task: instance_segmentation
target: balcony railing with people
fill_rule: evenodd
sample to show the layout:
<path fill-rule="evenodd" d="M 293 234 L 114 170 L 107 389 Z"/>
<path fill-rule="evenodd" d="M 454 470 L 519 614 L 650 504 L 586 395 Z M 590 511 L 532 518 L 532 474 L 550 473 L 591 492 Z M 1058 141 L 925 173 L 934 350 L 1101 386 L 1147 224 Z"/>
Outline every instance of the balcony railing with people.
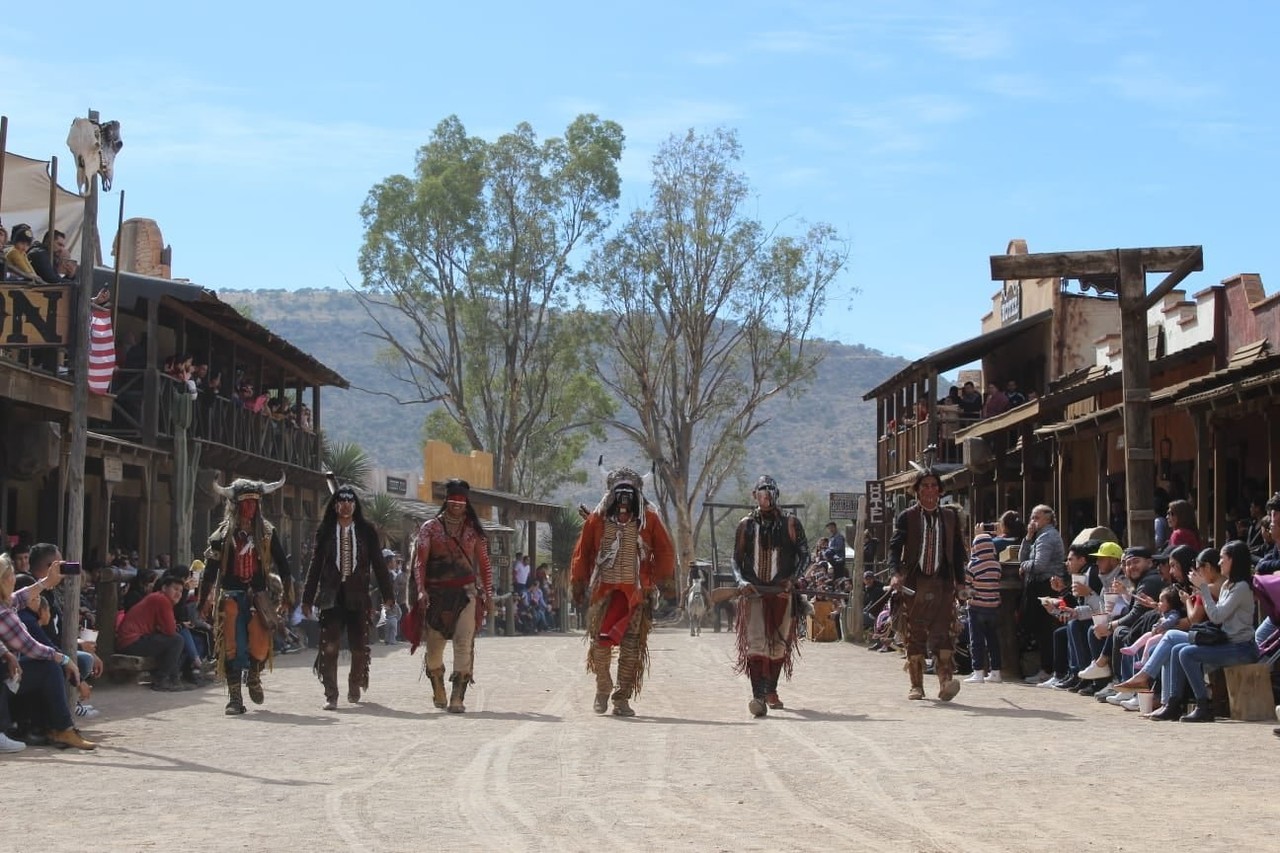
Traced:
<path fill-rule="evenodd" d="M 113 389 L 116 396 L 111 427 L 107 432 L 118 437 L 143 442 L 152 434 L 156 440 L 171 440 L 179 423 L 189 418 L 191 437 L 264 458 L 314 471 L 321 470 L 321 441 L 317 434 L 294 424 L 236 404 L 233 400 L 207 392 L 191 395 L 185 385 L 154 369 L 117 369 Z M 154 399 L 154 427 L 148 428 L 148 399 Z M 189 414 L 182 409 L 191 406 Z"/>
<path fill-rule="evenodd" d="M 878 441 L 878 470 L 883 478 L 911 469 L 910 462 L 924 462 L 927 450 L 932 449 L 930 463 L 963 463 L 962 448 L 953 440 L 954 432 L 960 422 L 956 416 L 945 411 L 940 416 L 936 425 L 929 419 L 909 420 L 901 424 L 892 418 Z"/>

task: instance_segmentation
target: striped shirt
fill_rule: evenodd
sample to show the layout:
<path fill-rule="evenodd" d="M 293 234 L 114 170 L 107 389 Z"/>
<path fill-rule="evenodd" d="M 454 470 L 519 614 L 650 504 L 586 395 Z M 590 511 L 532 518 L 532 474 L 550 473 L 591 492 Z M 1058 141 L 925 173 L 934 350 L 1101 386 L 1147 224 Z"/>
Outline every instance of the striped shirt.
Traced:
<path fill-rule="evenodd" d="M 972 593 L 969 602 L 970 606 L 985 608 L 997 608 L 1000 603 L 1000 584 L 1002 572 L 991 535 L 980 532 L 973 540 L 970 559 L 966 569 L 966 581 Z"/>

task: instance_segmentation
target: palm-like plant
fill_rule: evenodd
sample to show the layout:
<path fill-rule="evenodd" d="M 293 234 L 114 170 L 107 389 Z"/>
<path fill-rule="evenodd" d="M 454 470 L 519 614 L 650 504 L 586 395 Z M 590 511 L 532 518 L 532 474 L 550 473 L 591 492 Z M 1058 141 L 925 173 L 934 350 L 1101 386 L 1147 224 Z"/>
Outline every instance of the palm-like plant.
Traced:
<path fill-rule="evenodd" d="M 391 544 L 388 540 L 388 536 L 394 536 L 403 518 L 403 510 L 398 500 L 394 497 L 384 492 L 377 492 L 365 497 L 362 501 L 362 511 L 366 521 L 374 525 L 378 532 L 380 540 L 387 545 Z"/>
<path fill-rule="evenodd" d="M 553 515 L 550 521 L 542 530 L 539 540 L 540 551 L 550 554 L 552 567 L 560 571 L 569 567 L 573 551 L 582 528 L 583 520 L 577 509 L 573 507 L 560 507 Z"/>
<path fill-rule="evenodd" d="M 326 470 L 332 473 L 339 483 L 352 485 L 359 489 L 364 490 L 373 471 L 373 461 L 359 445 L 353 442 L 331 443 L 325 442 L 323 452 L 323 460 Z"/>

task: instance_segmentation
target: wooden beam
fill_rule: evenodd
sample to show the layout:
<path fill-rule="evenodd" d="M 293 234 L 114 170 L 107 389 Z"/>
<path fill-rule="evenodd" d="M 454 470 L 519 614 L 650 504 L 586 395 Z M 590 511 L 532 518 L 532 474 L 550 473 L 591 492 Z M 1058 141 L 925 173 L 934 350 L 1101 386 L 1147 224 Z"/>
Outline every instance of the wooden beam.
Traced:
<path fill-rule="evenodd" d="M 1118 273 L 1119 265 L 1117 250 L 1102 250 L 1053 253 L 1041 253 L 1022 255 L 991 255 L 990 260 L 992 280 L 1001 281 L 1057 277 L 1077 278 L 1081 275 L 1104 273 Z"/>
<path fill-rule="evenodd" d="M 1202 271 L 1204 267 L 1202 247 L 1196 246 L 1193 251 L 1189 254 L 1147 295 L 1144 307 L 1148 310 L 1156 305 L 1192 272 Z"/>
<path fill-rule="evenodd" d="M 1178 247 L 1157 247 L 1029 254 L 1025 255 L 994 255 L 990 257 L 992 280 L 1000 281 L 1058 277 L 1073 278 L 1101 275 L 1115 275 L 1120 273 L 1120 251 L 1137 252 L 1144 272 L 1172 272 L 1190 255 L 1203 252 L 1201 246 L 1182 246 Z"/>
<path fill-rule="evenodd" d="M 164 307 L 173 311 L 181 317 L 201 326 L 241 347 L 251 351 L 266 361 L 282 367 L 281 374 L 284 380 L 293 377 L 305 381 L 309 384 L 320 384 L 319 378 L 302 371 L 296 363 L 282 359 L 278 353 L 267 346 L 252 340 L 237 332 L 217 324 L 179 300 L 168 298 L 164 298 Z M 260 387 L 260 382 L 255 382 L 255 387 Z"/>
<path fill-rule="evenodd" d="M 1123 418 L 1125 442 L 1126 505 L 1128 530 L 1125 540 L 1131 546 L 1151 547 L 1154 543 L 1154 529 L 1152 521 L 1154 474 L 1150 393 L 1150 364 L 1148 350 L 1145 301 L 1146 289 L 1142 250 L 1121 250 L 1117 253 L 1120 261 L 1119 297 L 1122 347 Z"/>

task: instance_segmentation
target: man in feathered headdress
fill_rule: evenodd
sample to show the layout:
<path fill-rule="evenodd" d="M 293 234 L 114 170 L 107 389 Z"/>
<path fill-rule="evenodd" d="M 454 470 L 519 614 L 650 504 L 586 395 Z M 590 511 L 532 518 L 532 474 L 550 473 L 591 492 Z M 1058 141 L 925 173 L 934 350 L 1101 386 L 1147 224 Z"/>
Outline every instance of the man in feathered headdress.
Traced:
<path fill-rule="evenodd" d="M 754 717 L 764 717 L 770 708 L 779 709 L 784 706 L 777 693 L 779 677 L 784 674 L 790 678 L 798 635 L 794 583 L 808 566 L 810 555 L 803 526 L 797 517 L 783 513 L 778 503 L 780 491 L 774 477 L 760 476 L 751 492 L 758 506 L 740 521 L 736 530 L 732 566 L 741 594 L 738 604 L 737 633 L 738 655 L 736 671 L 748 674 L 753 692 L 747 708 Z"/>
<path fill-rule="evenodd" d="M 451 479 L 445 482 L 446 499 L 438 514 L 424 523 L 416 536 L 413 571 L 417 592 L 417 603 L 406 625 L 415 634 L 409 637 L 412 651 L 425 639 L 424 667 L 432 686 L 434 706 L 452 713 L 464 713 L 466 688 L 473 682 L 474 644 L 475 633 L 484 620 L 493 596 L 492 571 L 486 538 L 479 519 L 469 500 L 470 486 L 464 479 Z M 453 641 L 452 689 L 446 703 L 444 683 L 444 653 L 446 641 Z"/>
<path fill-rule="evenodd" d="M 639 695 L 648 661 L 647 638 L 651 625 L 651 597 L 656 588 L 668 599 L 676 594 L 674 583 L 675 556 L 672 541 L 658 514 L 647 503 L 642 492 L 643 478 L 637 471 L 622 467 L 607 474 L 607 491 L 597 507 L 587 515 L 571 560 L 571 583 L 575 606 L 580 612 L 586 606 L 589 647 L 586 669 L 596 675 L 595 713 L 605 714 L 611 697 L 615 716 L 634 716 L 629 699 Z M 619 647 L 616 690 L 611 675 L 611 659 L 614 646 Z"/>
<path fill-rule="evenodd" d="M 270 598 L 268 577 L 273 561 L 278 570 L 285 594 L 282 606 L 286 613 L 290 607 L 291 573 L 287 555 L 272 525 L 261 516 L 260 499 L 284 486 L 284 479 L 271 483 L 240 478 L 225 486 L 214 483 L 214 489 L 228 501 L 224 520 L 209 538 L 204 556 L 206 568 L 201 577 L 199 610 L 207 622 L 215 602 L 219 606 L 213 623 L 219 670 L 226 676 L 229 698 L 225 711 L 227 715 L 244 714 L 246 709 L 242 697 L 242 677 L 254 704 L 260 704 L 265 700 L 260 673 L 270 662 L 278 613 Z"/>
<path fill-rule="evenodd" d="M 373 605 L 369 587 L 375 581 L 387 608 L 396 607 L 390 575 L 386 567 L 376 528 L 364 518 L 358 496 L 351 485 L 343 485 L 332 494 L 315 534 L 311 560 L 302 597 L 303 617 L 310 619 L 314 606 L 319 608 L 320 644 L 313 670 L 324 684 L 325 710 L 336 710 L 338 697 L 337 664 L 341 634 L 346 630 L 351 657 L 348 684 L 348 701 L 355 704 L 368 687 L 370 654 L 369 631 Z"/>

